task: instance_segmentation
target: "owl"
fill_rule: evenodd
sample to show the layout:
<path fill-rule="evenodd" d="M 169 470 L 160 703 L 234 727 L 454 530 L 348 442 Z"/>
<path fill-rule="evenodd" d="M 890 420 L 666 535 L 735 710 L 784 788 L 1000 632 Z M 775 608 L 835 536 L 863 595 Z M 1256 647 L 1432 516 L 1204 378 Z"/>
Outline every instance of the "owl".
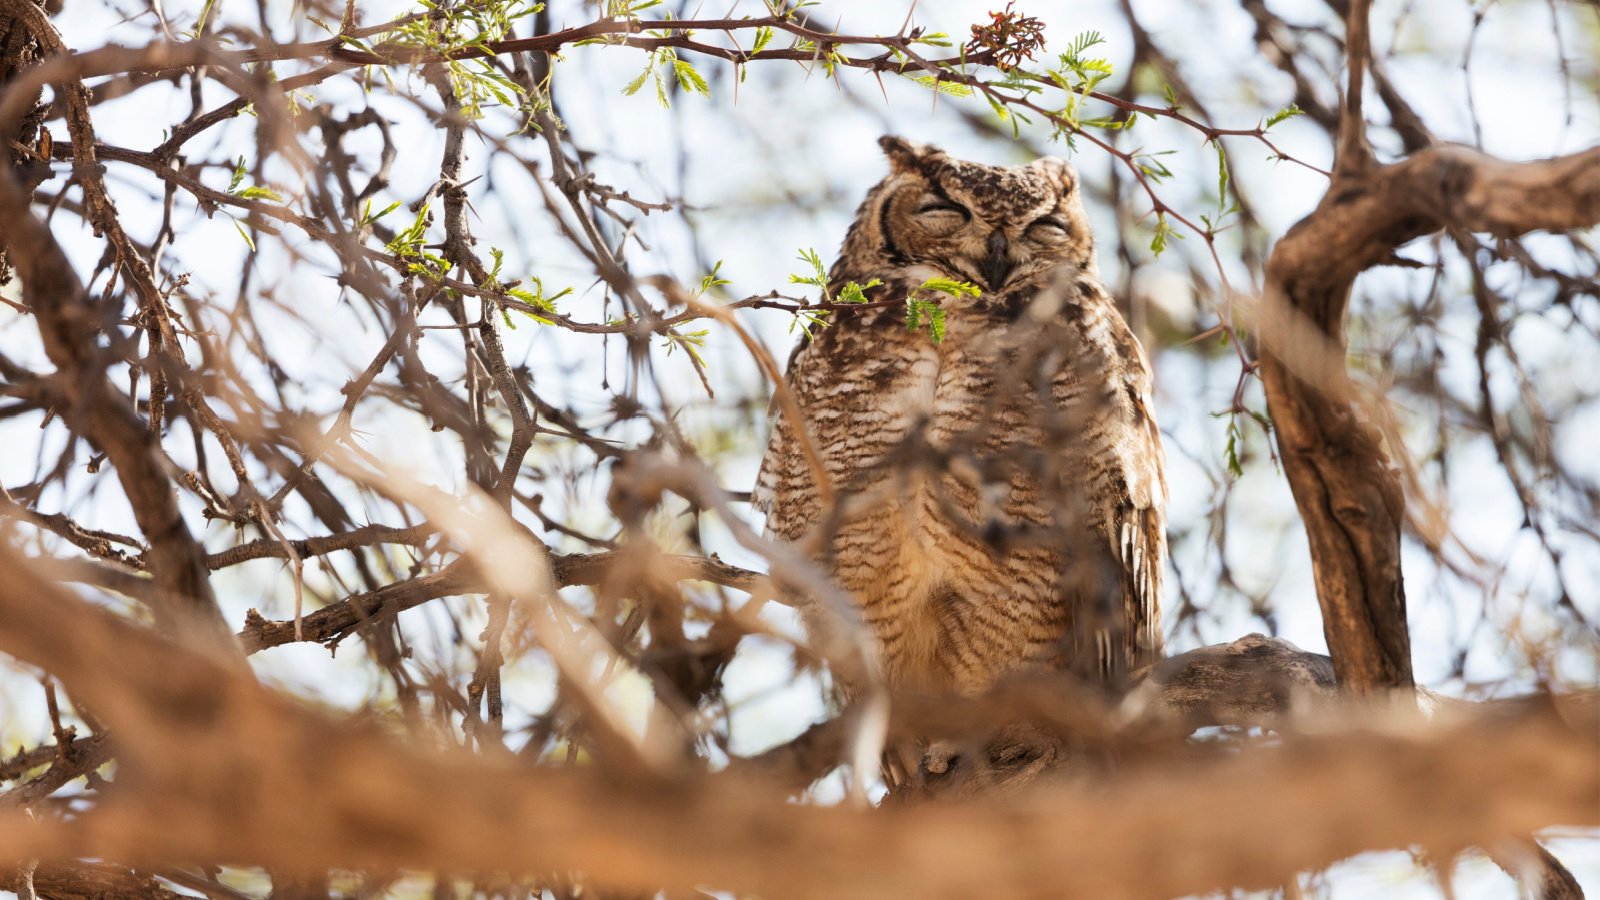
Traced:
<path fill-rule="evenodd" d="M 817 603 L 800 603 L 814 635 L 849 627 L 869 629 L 883 677 L 897 691 L 973 694 L 1017 670 L 1065 670 L 1100 683 L 1116 682 L 1161 654 L 1159 603 L 1166 546 L 1163 454 L 1152 409 L 1150 364 L 1100 279 L 1075 169 L 1057 157 L 1005 168 L 958 160 L 938 149 L 885 136 L 890 174 L 866 195 L 829 275 L 830 297 L 852 294 L 847 285 L 867 286 L 867 304 L 837 310 L 793 352 L 785 378 L 802 420 L 777 412 L 753 496 L 771 535 L 802 548 L 853 601 L 859 621 L 849 624 Z"/>

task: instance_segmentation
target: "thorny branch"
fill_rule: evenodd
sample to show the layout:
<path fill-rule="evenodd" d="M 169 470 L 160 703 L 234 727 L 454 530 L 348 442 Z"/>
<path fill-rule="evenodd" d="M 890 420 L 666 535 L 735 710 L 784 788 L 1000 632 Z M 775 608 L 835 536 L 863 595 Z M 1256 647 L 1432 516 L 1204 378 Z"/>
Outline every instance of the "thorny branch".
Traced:
<path fill-rule="evenodd" d="M 1560 565 L 1572 532 L 1590 536 L 1600 490 L 1557 460 L 1555 429 L 1576 406 L 1541 403 L 1509 336 L 1520 315 L 1570 314 L 1570 329 L 1587 333 L 1599 256 L 1580 230 L 1600 220 L 1600 149 L 1515 165 L 1436 140 L 1434 112 L 1393 77 L 1363 0 L 1328 4 L 1328 22 L 1294 25 L 1245 0 L 1259 49 L 1335 153 L 1326 172 L 1270 128 L 1214 125 L 1211 87 L 1125 3 L 1135 47 L 1121 88 L 1052 78 L 1031 18 L 998 14 L 966 52 L 941 56 L 939 38 L 908 22 L 892 35 L 829 31 L 779 2 L 754 17 L 644 19 L 611 2 L 600 18 L 566 29 L 535 11 L 530 32 L 473 39 L 461 24 L 504 3 L 448 3 L 368 26 L 353 3 L 315 13 L 340 26 L 329 40 L 279 39 L 264 8 L 258 33 L 217 11 L 180 42 L 159 3 L 149 44 L 71 51 L 39 4 L 0 0 L 0 35 L 26 65 L 0 64 L 0 130 L 13 144 L 0 184 L 0 244 L 18 277 L 1 298 L 0 426 L 45 434 L 33 475 L 0 475 L 0 651 L 62 679 L 39 742 L 0 759 L 1 805 L 1 842 L 30 858 L 0 861 L 0 887 L 50 896 L 247 896 L 220 883 L 211 863 L 262 866 L 281 895 L 367 865 L 361 896 L 381 894 L 399 868 L 506 872 L 529 892 L 717 887 L 829 897 L 1057 893 L 1142 897 L 1271 884 L 1368 848 L 1483 846 L 1510 871 L 1534 865 L 1545 898 L 1582 895 L 1531 834 L 1546 825 L 1594 823 L 1593 696 L 1476 707 L 1414 692 L 1399 537 L 1409 527 L 1450 571 L 1497 591 L 1485 560 L 1451 535 L 1449 510 L 1420 495 L 1457 434 L 1486 434 L 1555 573 L 1560 613 L 1581 624 L 1591 609 Z M 1258 353 L 1283 465 L 1308 532 L 1332 659 L 1257 635 L 1165 659 L 1124 697 L 1053 679 L 1015 679 L 978 698 L 887 696 L 862 630 L 827 648 L 798 637 L 781 582 L 850 617 L 850 603 L 803 554 L 757 535 L 721 456 L 759 410 L 707 427 L 659 364 L 669 346 L 720 403 L 729 370 L 700 356 L 712 328 L 773 382 L 779 369 L 751 315 L 764 309 L 825 321 L 903 302 L 838 303 L 757 286 L 726 296 L 695 229 L 704 199 L 660 190 L 567 126 L 561 80 L 587 57 L 636 61 L 695 93 L 694 61 L 718 59 L 717 90 L 786 61 L 851 90 L 905 76 L 986 139 L 1065 140 L 1115 162 L 1109 191 L 1126 294 L 1170 220 L 1201 240 L 1182 256 L 1208 314 L 1147 325 L 1147 343 L 1200 360 L 1219 336 L 1238 362 L 1227 419 L 1250 415 Z M 1436 460 L 1411 460 L 1401 413 L 1347 371 L 1351 284 L 1373 266 L 1432 267 L 1434 284 L 1407 334 L 1442 335 L 1449 261 L 1400 260 L 1401 245 L 1440 230 L 1470 259 L 1479 397 L 1451 395 L 1436 364 L 1394 377 L 1438 412 Z M 1050 734 L 1067 778 L 1032 782 L 1051 766 L 968 768 L 928 793 L 970 804 L 868 812 L 789 802 L 843 764 L 859 799 L 883 734 L 941 735 L 981 758 L 1021 722 Z M 870 685 L 846 710 L 761 753 L 736 750 L 741 686 L 726 679 L 757 648 Z M 367 653 L 376 729 L 333 720 L 254 683 L 239 660 L 272 672 L 289 644 Z M 1169 618 L 1200 633 L 1194 585 L 1213 580 L 1272 626 L 1270 588 L 1248 587 L 1227 554 L 1230 476 L 1222 473 L 1210 514 L 1187 526 L 1219 568 L 1181 571 Z M 1319 209 L 1266 253 L 1266 183 L 1224 145 L 1256 147 L 1330 179 Z M 1220 216 L 1205 219 L 1130 126 L 1139 120 L 1199 138 L 1216 155 Z M 101 110 L 175 89 L 179 109 L 159 143 L 102 125 Z M 220 285 L 192 226 L 232 219 L 248 247 L 238 286 Z M 683 223 L 706 282 L 671 276 L 653 223 Z M 558 306 L 534 272 L 592 272 L 583 315 Z M 1362 102 L 1368 81 L 1406 157 L 1380 163 Z M 1491 268 L 1505 262 L 1555 291 L 1530 313 Z M 1501 354 L 1538 421 L 1527 428 L 1495 401 Z M 1386 696 L 1392 687 L 1440 716 L 1345 707 L 1346 694 Z M 416 71 L 432 96 L 392 82 L 384 101 L 351 107 L 343 91 Z M 1557 262 L 1516 241 L 1530 230 L 1574 232 Z M 291 277 L 295 268 L 331 275 L 338 307 Z M 1340 47 L 1349 74 L 1342 101 L 1319 54 Z M 763 562 L 771 576 L 707 552 L 715 540 Z M 517 693 L 543 676 L 555 699 L 533 706 Z M 428 453 L 445 460 L 443 479 L 408 471 Z M 1227 742 L 1184 743 L 1199 726 L 1223 726 Z M 485 82 L 509 93 L 497 111 L 474 96 Z M 1234 312 L 1263 283 L 1255 319 Z M 1149 847 L 1202 862 L 1169 867 Z M 88 223 L 95 252 L 63 221 Z M 1374 824 L 1370 796 L 1394 813 Z"/>

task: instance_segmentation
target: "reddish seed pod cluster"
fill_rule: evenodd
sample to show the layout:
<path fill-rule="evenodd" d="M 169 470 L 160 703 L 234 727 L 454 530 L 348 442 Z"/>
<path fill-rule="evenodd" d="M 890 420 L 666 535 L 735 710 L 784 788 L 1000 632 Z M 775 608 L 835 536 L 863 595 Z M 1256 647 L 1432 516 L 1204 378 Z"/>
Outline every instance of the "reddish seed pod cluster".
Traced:
<path fill-rule="evenodd" d="M 965 49 L 968 57 L 991 63 L 1003 71 L 1007 71 L 1027 60 L 1044 47 L 1044 24 L 1038 19 L 1013 10 L 1013 0 L 1003 10 L 990 12 L 990 22 L 971 25 L 972 36 Z"/>

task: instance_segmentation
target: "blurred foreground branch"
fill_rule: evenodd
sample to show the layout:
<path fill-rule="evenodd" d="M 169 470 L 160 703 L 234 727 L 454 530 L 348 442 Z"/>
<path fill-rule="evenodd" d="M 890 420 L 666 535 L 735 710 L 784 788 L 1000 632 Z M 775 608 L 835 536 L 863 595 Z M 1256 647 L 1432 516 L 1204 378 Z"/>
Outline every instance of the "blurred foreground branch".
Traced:
<path fill-rule="evenodd" d="M 236 668 L 74 599 L 13 558 L 15 576 L 0 586 L 0 648 L 59 677 L 115 738 L 119 768 L 99 807 L 71 821 L 0 817 L 0 841 L 19 857 L 49 860 L 90 856 L 135 863 L 180 860 L 257 864 L 278 871 L 423 868 L 457 871 L 583 872 L 599 886 L 636 890 L 713 885 L 768 895 L 831 897 L 967 897 L 1054 893 L 1102 897 L 1161 897 L 1232 885 L 1259 886 L 1367 849 L 1416 845 L 1448 851 L 1467 845 L 1495 845 L 1552 824 L 1594 824 L 1600 727 L 1593 708 L 1544 703 L 1506 715 L 1449 717 L 1430 724 L 1404 715 L 1231 758 L 1130 765 L 1093 787 L 1043 786 L 1025 796 L 877 811 L 794 806 L 782 787 L 747 775 L 680 774 L 666 778 L 591 765 L 554 770 L 401 745 L 379 728 L 336 721 L 267 690 Z"/>

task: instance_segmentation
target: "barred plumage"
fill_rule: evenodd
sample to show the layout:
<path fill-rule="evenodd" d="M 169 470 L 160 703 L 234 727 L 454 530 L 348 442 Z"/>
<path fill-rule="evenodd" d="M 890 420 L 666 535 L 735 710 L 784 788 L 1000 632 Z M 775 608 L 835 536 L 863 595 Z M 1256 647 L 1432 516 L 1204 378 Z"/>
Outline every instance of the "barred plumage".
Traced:
<path fill-rule="evenodd" d="M 1092 241 L 1072 168 L 1053 157 L 1009 169 L 958 161 L 935 149 L 884 138 L 893 171 L 867 195 L 830 275 L 831 289 L 881 278 L 870 299 L 900 301 L 932 277 L 974 282 L 983 290 L 978 298 L 942 298 L 948 333 L 936 344 L 926 330 L 909 330 L 900 305 L 841 311 L 792 357 L 787 378 L 821 459 L 838 490 L 837 509 L 823 509 L 810 466 L 796 441 L 795 423 L 777 416 L 754 496 L 773 535 L 789 541 L 813 538 L 816 558 L 856 602 L 877 643 L 886 679 L 896 689 L 977 692 L 1008 672 L 1034 665 L 1070 669 L 1090 678 L 1116 678 L 1160 655 L 1159 601 L 1165 552 L 1165 486 L 1160 438 L 1151 413 L 1151 380 L 1147 358 L 1098 277 Z M 819 609 L 807 618 L 813 630 L 831 627 Z"/>

